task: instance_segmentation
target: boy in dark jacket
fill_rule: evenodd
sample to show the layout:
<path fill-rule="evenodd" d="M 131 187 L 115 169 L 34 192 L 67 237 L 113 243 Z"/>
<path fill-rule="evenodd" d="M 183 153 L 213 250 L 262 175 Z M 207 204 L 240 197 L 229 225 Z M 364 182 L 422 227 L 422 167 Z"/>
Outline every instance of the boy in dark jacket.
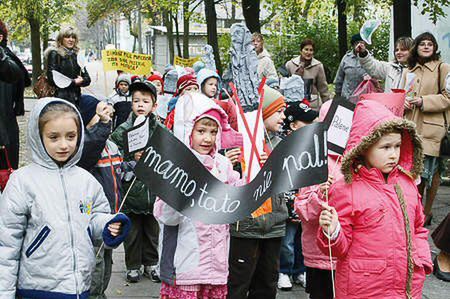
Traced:
<path fill-rule="evenodd" d="M 124 243 L 125 251 L 125 259 L 127 270 L 127 280 L 130 282 L 138 282 L 141 277 L 140 267 L 144 265 L 144 275 L 150 277 L 152 281 L 159 282 L 159 278 L 156 273 L 156 266 L 158 262 L 158 243 L 159 225 L 153 215 L 153 207 L 156 197 L 144 184 L 143 182 L 137 179 L 132 183 L 135 174 L 128 175 L 126 173 L 123 182 L 123 191 L 129 193 L 123 206 L 122 212 L 128 216 L 132 222 L 132 227 L 129 234 Z M 110 138 L 119 148 L 123 152 L 125 144 L 124 145 L 123 133 L 134 126 L 135 119 L 141 115 L 149 118 L 149 133 L 152 134 L 158 124 L 155 115 L 157 92 L 155 86 L 149 81 L 135 82 L 130 85 L 130 91 L 132 95 L 132 112 L 128 120 L 120 125 L 113 133 Z M 142 151 L 134 154 L 124 155 L 124 161 L 135 164 L 142 155 Z"/>
<path fill-rule="evenodd" d="M 232 299 L 253 298 L 276 299 L 281 241 L 285 234 L 285 221 L 288 217 L 284 195 L 280 194 L 269 199 L 250 216 L 244 220 L 231 225 L 231 234 L 228 283 L 229 289 L 228 298 Z M 284 112 L 286 104 L 282 95 L 277 91 L 264 85 L 264 94 L 263 115 L 264 125 L 269 135 L 266 141 L 268 155 L 281 139 L 276 135 L 281 129 L 285 117 Z"/>

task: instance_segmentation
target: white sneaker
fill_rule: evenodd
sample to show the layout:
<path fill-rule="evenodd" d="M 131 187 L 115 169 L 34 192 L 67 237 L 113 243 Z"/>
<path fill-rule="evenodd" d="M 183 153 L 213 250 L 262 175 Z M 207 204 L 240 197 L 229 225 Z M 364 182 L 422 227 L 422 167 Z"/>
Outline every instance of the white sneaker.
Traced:
<path fill-rule="evenodd" d="M 294 279 L 294 283 L 300 285 L 304 288 L 306 288 L 306 273 L 302 273 L 300 274 L 296 277 Z"/>
<path fill-rule="evenodd" d="M 280 273 L 279 275 L 278 284 L 278 288 L 283 291 L 290 291 L 292 288 L 292 284 L 288 275 L 286 274 Z"/>

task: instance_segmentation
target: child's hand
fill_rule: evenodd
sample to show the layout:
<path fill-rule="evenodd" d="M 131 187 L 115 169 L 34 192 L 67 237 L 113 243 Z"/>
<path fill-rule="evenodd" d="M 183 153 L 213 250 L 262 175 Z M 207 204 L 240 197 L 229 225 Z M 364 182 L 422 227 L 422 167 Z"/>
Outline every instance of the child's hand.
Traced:
<path fill-rule="evenodd" d="M 106 123 L 110 122 L 111 121 L 112 107 L 104 102 L 99 102 L 97 105 L 96 109 L 96 113 L 99 117 L 101 122 Z"/>
<path fill-rule="evenodd" d="M 260 164 L 263 165 L 265 164 L 268 159 L 268 157 L 267 153 L 263 151 L 263 152 L 260 153 Z"/>
<path fill-rule="evenodd" d="M 323 194 L 325 194 L 329 189 L 334 182 L 335 178 L 333 177 L 335 176 L 329 175 L 328 180 L 327 182 L 321 184 L 320 187 L 320 192 Z"/>
<path fill-rule="evenodd" d="M 412 108 L 412 106 L 409 101 L 407 97 L 404 103 L 404 106 L 405 110 L 411 110 Z"/>
<path fill-rule="evenodd" d="M 335 231 L 339 221 L 338 219 L 338 215 L 334 207 L 330 207 L 327 203 L 322 203 L 322 211 L 319 218 L 319 224 L 327 234 L 332 235 Z"/>
<path fill-rule="evenodd" d="M 82 84 L 84 80 L 83 79 L 81 76 L 78 76 L 75 80 L 74 78 L 74 82 L 76 86 L 78 86 Z"/>
<path fill-rule="evenodd" d="M 235 149 L 228 150 L 225 152 L 225 156 L 230 160 L 233 166 L 239 163 L 240 162 L 241 150 L 240 148 L 233 148 Z"/>
<path fill-rule="evenodd" d="M 121 224 L 120 222 L 116 222 L 108 225 L 108 229 L 110 232 L 112 236 L 116 237 L 120 234 L 121 228 Z"/>
<path fill-rule="evenodd" d="M 136 152 L 134 155 L 134 157 L 135 161 L 139 161 L 142 156 L 143 152 L 144 151 L 138 151 L 140 152 Z"/>

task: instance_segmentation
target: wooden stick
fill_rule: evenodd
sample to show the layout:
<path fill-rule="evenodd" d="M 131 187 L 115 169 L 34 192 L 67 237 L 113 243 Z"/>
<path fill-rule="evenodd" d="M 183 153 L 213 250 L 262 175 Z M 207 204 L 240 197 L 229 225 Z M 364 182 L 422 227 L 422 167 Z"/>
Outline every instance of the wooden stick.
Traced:
<path fill-rule="evenodd" d="M 124 197 L 118 211 L 115 215 L 117 215 L 121 210 L 126 200 L 129 193 L 135 182 L 137 178 L 136 175 L 133 180 Z M 103 241 L 96 255 L 96 259 L 98 257 L 100 253 L 104 246 L 104 241 Z"/>
<path fill-rule="evenodd" d="M 333 268 L 332 250 L 331 247 L 331 238 L 329 225 L 327 231 L 328 236 L 327 239 L 328 239 L 329 257 L 331 269 L 332 288 L 333 292 L 333 298 L 335 298 L 335 282 Z M 328 196 L 328 188 L 327 187 L 325 194 L 327 206 L 329 201 Z"/>

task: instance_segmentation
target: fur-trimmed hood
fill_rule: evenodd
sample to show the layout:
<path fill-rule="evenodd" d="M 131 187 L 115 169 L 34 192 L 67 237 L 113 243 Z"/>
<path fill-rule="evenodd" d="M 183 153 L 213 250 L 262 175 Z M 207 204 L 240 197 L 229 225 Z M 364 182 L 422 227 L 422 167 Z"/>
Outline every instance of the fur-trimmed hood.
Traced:
<path fill-rule="evenodd" d="M 344 175 L 346 183 L 351 183 L 354 175 L 358 166 L 356 160 L 360 156 L 372 145 L 378 141 L 383 135 L 395 129 L 403 132 L 398 169 L 414 179 L 419 176 L 423 168 L 423 153 L 422 142 L 416 132 L 415 125 L 413 122 L 399 118 L 394 115 L 384 106 L 374 101 L 365 100 L 358 103 L 355 110 L 352 127 L 342 163 L 341 171 Z"/>
<path fill-rule="evenodd" d="M 62 47 L 49 46 L 44 52 L 44 60 L 47 61 L 49 54 L 52 51 L 56 51 L 61 57 L 65 57 L 69 52 L 67 51 Z M 76 54 L 78 54 L 78 48 L 74 48 L 73 51 Z"/>

